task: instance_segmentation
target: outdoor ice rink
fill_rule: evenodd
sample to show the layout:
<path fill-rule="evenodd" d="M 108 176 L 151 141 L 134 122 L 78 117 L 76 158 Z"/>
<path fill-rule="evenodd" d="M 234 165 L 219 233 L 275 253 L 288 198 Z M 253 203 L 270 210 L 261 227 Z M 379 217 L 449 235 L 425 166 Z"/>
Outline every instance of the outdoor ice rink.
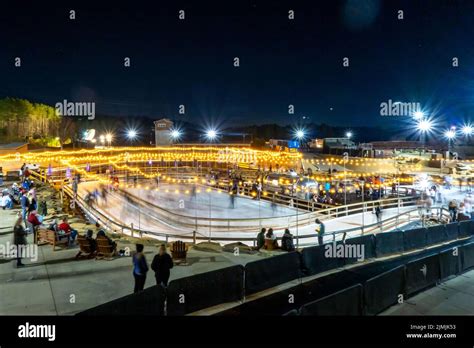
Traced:
<path fill-rule="evenodd" d="M 206 191 L 206 187 L 201 187 L 201 192 L 196 192 L 196 197 L 192 197 L 191 188 L 186 185 L 162 185 L 158 191 L 135 188 L 127 189 L 130 193 L 139 197 L 145 204 L 140 206 L 128 201 L 125 196 L 117 192 L 108 193 L 106 203 L 100 199 L 95 207 L 102 213 L 110 216 L 128 226 L 132 225 L 136 228 L 158 234 L 166 234 L 178 236 L 190 236 L 196 228 L 185 226 L 179 223 L 179 216 L 197 217 L 227 220 L 235 228 L 231 231 L 213 226 L 197 229 L 198 235 L 215 239 L 222 238 L 227 238 L 226 244 L 242 238 L 255 238 L 261 227 L 274 228 L 276 236 L 281 237 L 286 226 L 279 228 L 275 227 L 286 217 L 295 218 L 297 214 L 297 209 L 279 205 L 273 208 L 271 202 L 254 200 L 246 197 L 235 197 L 235 207 L 232 208 L 229 195 L 225 192 L 220 193 L 216 190 Z M 332 232 L 361 227 L 363 223 L 367 225 L 376 223 L 376 218 L 371 210 L 364 213 L 344 216 L 324 221 L 326 228 L 325 242 L 333 239 Z M 316 224 L 312 222 L 308 224 L 303 219 L 297 229 L 294 225 L 289 228 L 292 235 L 309 236 L 300 242 L 305 245 L 317 244 L 317 238 L 315 230 Z M 79 184 L 79 195 L 84 197 L 87 191 L 92 191 L 99 185 L 95 182 L 87 182 Z M 238 219 L 255 219 L 255 228 L 248 230 L 238 228 L 239 223 Z M 178 224 L 163 217 L 153 205 L 166 210 L 178 216 Z M 383 210 L 383 219 L 397 215 L 397 208 Z M 401 213 L 413 210 L 412 206 L 399 208 Z M 348 233 L 347 237 L 361 235 L 361 230 Z M 299 209 L 298 214 L 302 218 L 306 212 Z M 180 194 L 175 191 L 184 192 L 189 189 L 189 194 Z M 343 234 L 336 234 L 336 240 L 341 239 Z M 253 245 L 253 241 L 244 241 L 245 244 Z M 412 218 L 416 219 L 417 213 L 413 211 Z"/>

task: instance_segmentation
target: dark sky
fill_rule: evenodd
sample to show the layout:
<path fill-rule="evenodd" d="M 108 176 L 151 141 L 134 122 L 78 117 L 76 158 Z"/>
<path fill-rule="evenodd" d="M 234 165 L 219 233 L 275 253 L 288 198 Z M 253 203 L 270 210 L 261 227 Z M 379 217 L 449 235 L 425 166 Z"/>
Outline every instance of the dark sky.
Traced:
<path fill-rule="evenodd" d="M 467 120 L 472 114 L 474 103 L 474 0 L 427 0 L 271 1 L 116 1 L 107 3 L 97 0 L 89 4 L 83 1 L 76 3 L 63 1 L 61 5 L 36 1 L 3 4 L 0 13 L 0 97 L 13 96 L 51 104 L 66 99 L 70 101 L 96 101 L 97 113 L 121 116 L 173 117 L 196 123 L 216 123 L 228 125 L 276 122 L 283 124 L 298 123 L 304 115 L 313 122 L 344 126 L 371 125 L 400 126 L 400 119 L 379 116 L 380 103 L 390 99 L 421 103 L 424 107 L 453 122 Z M 14 68 L 14 57 L 22 57 L 22 68 Z M 123 57 L 131 57 L 131 68 L 123 67 Z M 186 105 L 186 115 L 178 115 L 178 104 Z M 350 57 L 350 67 L 342 67 L 342 57 Z M 178 20 L 179 9 L 186 10 L 186 20 Z M 76 20 L 69 20 L 69 9 L 76 10 Z M 233 57 L 240 57 L 240 68 L 233 67 Z M 452 68 L 452 57 L 459 57 L 459 67 Z M 295 115 L 288 115 L 288 104 L 295 105 Z M 295 10 L 295 21 L 288 20 L 289 9 Z M 397 10 L 404 10 L 404 20 L 397 20 Z"/>

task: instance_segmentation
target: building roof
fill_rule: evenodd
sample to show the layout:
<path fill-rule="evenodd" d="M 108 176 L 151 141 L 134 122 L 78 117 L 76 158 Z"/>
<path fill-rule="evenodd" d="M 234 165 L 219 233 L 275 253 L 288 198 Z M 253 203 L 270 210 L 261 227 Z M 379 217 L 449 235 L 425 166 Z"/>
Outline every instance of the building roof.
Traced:
<path fill-rule="evenodd" d="M 161 118 L 163 119 L 160 119 L 156 121 L 153 122 L 155 123 L 173 123 L 173 121 L 170 121 L 172 120 L 165 118 Z"/>
<path fill-rule="evenodd" d="M 418 148 L 422 147 L 422 144 L 418 141 L 403 141 L 405 140 L 400 141 L 396 140 L 397 141 L 375 141 L 370 143 L 373 147 L 375 149 L 409 149 Z"/>

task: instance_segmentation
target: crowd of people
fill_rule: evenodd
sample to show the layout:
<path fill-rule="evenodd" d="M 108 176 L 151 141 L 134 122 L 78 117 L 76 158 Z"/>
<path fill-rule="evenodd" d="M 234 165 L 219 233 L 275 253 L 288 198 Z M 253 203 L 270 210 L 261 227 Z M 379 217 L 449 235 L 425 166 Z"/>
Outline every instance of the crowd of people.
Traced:
<path fill-rule="evenodd" d="M 449 201 L 448 206 L 448 210 L 450 218 L 450 222 L 461 221 L 469 220 L 474 219 L 474 213 L 472 205 L 473 203 L 473 198 L 471 193 L 468 193 L 461 202 L 455 199 Z"/>
<path fill-rule="evenodd" d="M 256 240 L 256 245 L 255 250 L 274 250 L 279 249 L 283 251 L 291 252 L 296 250 L 295 245 L 293 240 L 293 236 L 288 228 L 285 229 L 283 234 L 281 238 L 281 244 L 278 243 L 278 239 L 274 232 L 273 228 L 267 229 L 263 227 L 257 235 Z M 324 244 L 323 237 L 325 234 L 325 224 L 319 219 L 315 219 L 315 236 L 317 237 L 319 246 Z"/>

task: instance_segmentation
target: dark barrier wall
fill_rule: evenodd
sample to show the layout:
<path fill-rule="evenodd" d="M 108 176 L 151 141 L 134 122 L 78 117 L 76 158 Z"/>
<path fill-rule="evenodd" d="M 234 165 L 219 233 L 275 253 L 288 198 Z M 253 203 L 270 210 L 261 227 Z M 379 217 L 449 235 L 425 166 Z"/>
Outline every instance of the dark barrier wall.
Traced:
<path fill-rule="evenodd" d="M 301 307 L 300 311 L 301 315 L 334 316 L 353 316 L 362 315 L 362 285 L 357 284 L 349 288 L 342 290 L 318 300 L 308 303 Z"/>
<path fill-rule="evenodd" d="M 446 224 L 446 228 L 447 240 L 454 240 L 458 238 L 459 224 L 456 222 L 452 223 Z"/>
<path fill-rule="evenodd" d="M 440 279 L 439 260 L 439 255 L 438 254 L 430 256 L 421 259 L 409 262 L 406 266 L 406 294 L 410 295 L 426 288 L 435 284 Z"/>
<path fill-rule="evenodd" d="M 404 246 L 403 237 L 403 232 L 399 231 L 380 233 L 375 236 L 375 241 L 376 257 L 381 257 L 387 255 L 396 253 L 400 253 L 404 251 L 403 244 Z"/>
<path fill-rule="evenodd" d="M 240 315 L 251 316 L 278 316 L 283 315 L 287 312 L 299 309 L 305 302 L 303 294 L 303 289 L 301 285 L 298 285 L 289 289 L 282 290 L 272 294 L 243 303 L 240 307 Z"/>
<path fill-rule="evenodd" d="M 461 221 L 459 224 L 459 238 L 464 238 L 472 236 L 474 233 L 474 221 L 472 220 L 468 220 L 466 221 Z"/>
<path fill-rule="evenodd" d="M 162 286 L 153 286 L 136 294 L 132 294 L 98 306 L 79 313 L 76 315 L 93 315 L 91 316 L 106 315 L 163 315 L 165 295 Z"/>
<path fill-rule="evenodd" d="M 167 310 L 167 315 L 183 315 L 219 304 L 242 299 L 243 295 L 243 268 L 240 264 L 234 266 L 221 269 L 171 281 L 168 287 Z"/>
<path fill-rule="evenodd" d="M 248 263 L 245 266 L 245 293 L 247 295 L 296 279 L 301 276 L 300 267 L 300 256 L 298 252 L 291 252 L 289 253 L 283 254 Z"/>
<path fill-rule="evenodd" d="M 439 253 L 440 273 L 440 279 L 442 280 L 447 278 L 450 276 L 456 275 L 460 273 L 460 258 L 461 250 L 459 247 L 455 247 L 451 250 L 449 250 Z"/>
<path fill-rule="evenodd" d="M 364 285 L 364 292 L 365 314 L 368 315 L 375 315 L 379 313 L 390 306 L 395 304 L 399 301 L 400 295 L 405 296 L 405 266 L 399 266 L 399 267 L 381 274 L 368 280 Z"/>
<path fill-rule="evenodd" d="M 474 267 L 474 243 L 470 243 L 461 247 L 462 270 L 463 271 L 464 271 L 473 267 Z"/>
<path fill-rule="evenodd" d="M 343 258 L 326 257 L 326 248 L 331 247 L 335 244 L 332 243 L 328 243 L 321 246 L 308 247 L 303 249 L 302 254 L 303 267 L 305 275 L 312 275 L 326 271 L 344 266 L 345 262 Z M 337 244 L 341 244 L 339 241 Z"/>
<path fill-rule="evenodd" d="M 427 242 L 426 245 L 430 245 L 439 244 L 445 242 L 447 239 L 446 229 L 445 225 L 438 225 L 436 226 L 428 227 L 426 237 Z"/>
<path fill-rule="evenodd" d="M 363 246 L 363 249 L 359 247 L 359 250 L 363 250 L 363 260 L 371 259 L 375 257 L 375 239 L 374 235 L 367 235 L 363 236 L 352 238 L 346 240 L 346 245 L 352 245 L 355 247 Z M 358 258 L 354 257 L 350 258 L 349 257 L 345 259 L 345 264 L 350 264 L 358 262 Z"/>
<path fill-rule="evenodd" d="M 336 292 L 350 287 L 355 284 L 360 283 L 361 279 L 358 275 L 351 272 L 347 270 L 341 270 L 317 278 L 307 282 L 304 282 L 302 285 L 304 292 L 304 302 L 306 303 L 314 301 L 330 295 Z"/>
<path fill-rule="evenodd" d="M 403 232 L 404 240 L 403 244 L 404 246 L 404 250 L 407 251 L 415 249 L 419 249 L 424 248 L 427 244 L 427 229 L 425 228 L 418 228 L 416 229 L 406 230 Z"/>

